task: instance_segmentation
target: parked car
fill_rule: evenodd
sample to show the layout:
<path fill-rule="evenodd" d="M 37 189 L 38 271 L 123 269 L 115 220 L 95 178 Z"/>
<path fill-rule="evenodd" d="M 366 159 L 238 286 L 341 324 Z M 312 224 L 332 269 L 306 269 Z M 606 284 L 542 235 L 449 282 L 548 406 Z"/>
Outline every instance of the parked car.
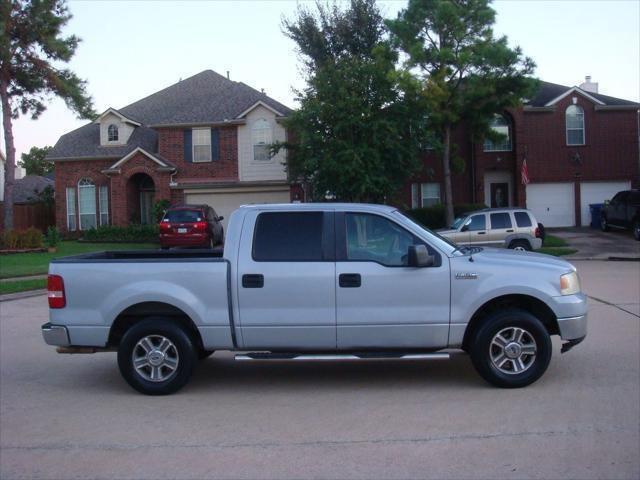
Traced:
<path fill-rule="evenodd" d="M 533 253 L 525 255 L 506 250 L 460 247 L 417 224 L 389 205 L 327 204 L 255 205 L 241 207 L 231 215 L 224 251 L 186 250 L 94 253 L 51 261 L 48 279 L 50 322 L 41 327 L 46 344 L 57 345 L 59 353 L 88 353 L 118 350 L 118 366 L 127 383 L 145 394 L 168 394 L 186 385 L 198 357 L 203 358 L 215 350 L 242 351 L 236 361 L 277 360 L 448 359 L 447 348 L 461 349 L 469 353 L 476 369 L 488 382 L 501 387 L 521 387 L 531 384 L 546 371 L 552 352 L 551 335 L 561 335 L 563 353 L 583 340 L 587 332 L 587 305 L 575 267 L 559 258 Z"/>
<path fill-rule="evenodd" d="M 167 249 L 173 247 L 189 247 L 212 248 L 223 243 L 224 233 L 222 223 L 223 217 L 218 216 L 212 207 L 205 205 L 183 205 L 169 208 L 161 220 L 159 228 L 159 234 L 161 249 Z"/>
<path fill-rule="evenodd" d="M 607 231 L 611 227 L 625 229 L 631 229 L 635 239 L 640 241 L 640 189 L 634 189 L 618 192 L 607 204 L 606 201 L 601 211 L 600 224 L 602 230 Z"/>
<path fill-rule="evenodd" d="M 544 235 L 544 227 L 538 223 L 531 211 L 520 208 L 489 208 L 464 214 L 456 219 L 450 229 L 438 231 L 439 234 L 448 238 L 460 245 L 504 247 L 520 251 L 529 251 L 541 248 Z"/>

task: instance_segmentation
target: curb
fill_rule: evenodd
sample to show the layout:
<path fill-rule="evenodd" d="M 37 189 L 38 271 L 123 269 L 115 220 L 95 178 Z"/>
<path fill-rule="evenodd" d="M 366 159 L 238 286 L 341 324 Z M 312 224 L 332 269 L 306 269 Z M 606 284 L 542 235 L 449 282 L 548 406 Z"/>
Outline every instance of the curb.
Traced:
<path fill-rule="evenodd" d="M 48 276 L 48 274 L 35 274 L 33 275 L 22 276 L 12 277 L 0 278 L 0 283 L 8 282 L 21 281 L 29 280 L 46 279 Z"/>
<path fill-rule="evenodd" d="M 48 294 L 46 289 L 39 289 L 37 290 L 33 290 L 27 291 L 8 294 L 0 295 L 0 302 L 16 300 Z"/>

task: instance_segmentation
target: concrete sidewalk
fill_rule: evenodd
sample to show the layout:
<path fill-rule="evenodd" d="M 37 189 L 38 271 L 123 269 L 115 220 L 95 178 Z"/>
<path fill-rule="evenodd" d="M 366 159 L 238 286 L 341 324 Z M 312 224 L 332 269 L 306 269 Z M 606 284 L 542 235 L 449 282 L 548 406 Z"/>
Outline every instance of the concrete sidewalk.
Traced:
<path fill-rule="evenodd" d="M 571 255 L 564 256 L 563 258 L 569 260 L 633 260 L 640 261 L 640 243 L 633 238 L 631 232 L 623 230 L 612 230 L 608 232 L 604 232 L 586 227 L 573 227 L 574 228 L 551 229 L 547 229 L 548 234 L 564 239 L 570 246 L 578 251 Z"/>

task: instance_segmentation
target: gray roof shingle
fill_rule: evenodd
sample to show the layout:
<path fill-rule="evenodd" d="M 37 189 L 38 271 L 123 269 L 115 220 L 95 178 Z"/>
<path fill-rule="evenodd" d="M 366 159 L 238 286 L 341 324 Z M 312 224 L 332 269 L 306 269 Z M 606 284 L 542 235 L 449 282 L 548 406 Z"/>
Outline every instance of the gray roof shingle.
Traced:
<path fill-rule="evenodd" d="M 573 87 L 566 86 L 543 81 L 540 81 L 540 87 L 535 95 L 527 104 L 534 107 L 542 107 L 552 100 L 558 97 Z M 598 93 L 586 92 L 591 96 L 601 101 L 606 105 L 618 106 L 629 105 L 636 105 L 640 106 L 638 103 L 631 101 L 600 94 Z"/>
<path fill-rule="evenodd" d="M 99 140 L 99 126 L 92 123 L 79 128 L 62 136 L 48 155 L 48 158 L 111 157 L 122 157 L 137 147 L 141 147 L 152 153 L 157 151 L 157 133 L 147 126 L 160 125 L 210 123 L 221 122 L 234 119 L 257 102 L 261 101 L 283 115 L 288 115 L 292 110 L 284 105 L 241 82 L 232 81 L 210 69 L 199 73 L 122 108 L 116 110 L 128 118 L 144 125 L 135 129 L 127 145 L 119 147 L 101 147 Z"/>
<path fill-rule="evenodd" d="M 43 176 L 33 175 L 28 175 L 15 182 L 13 193 L 13 199 L 14 203 L 32 203 L 37 200 L 37 195 L 41 192 L 48 186 L 55 187 L 55 182 L 52 180 Z"/>

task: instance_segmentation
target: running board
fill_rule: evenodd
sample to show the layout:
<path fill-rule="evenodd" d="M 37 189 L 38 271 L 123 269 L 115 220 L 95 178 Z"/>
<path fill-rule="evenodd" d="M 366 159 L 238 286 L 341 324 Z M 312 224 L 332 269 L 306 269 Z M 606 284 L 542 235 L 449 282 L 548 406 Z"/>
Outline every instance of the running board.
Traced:
<path fill-rule="evenodd" d="M 235 361 L 275 360 L 308 361 L 348 361 L 371 360 L 448 360 L 451 354 L 442 352 L 432 353 L 410 353 L 406 354 L 390 352 L 376 353 L 372 352 L 362 353 L 338 354 L 309 354 L 287 353 L 255 352 L 241 354 L 235 354 Z"/>

